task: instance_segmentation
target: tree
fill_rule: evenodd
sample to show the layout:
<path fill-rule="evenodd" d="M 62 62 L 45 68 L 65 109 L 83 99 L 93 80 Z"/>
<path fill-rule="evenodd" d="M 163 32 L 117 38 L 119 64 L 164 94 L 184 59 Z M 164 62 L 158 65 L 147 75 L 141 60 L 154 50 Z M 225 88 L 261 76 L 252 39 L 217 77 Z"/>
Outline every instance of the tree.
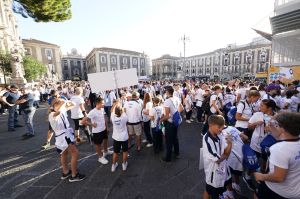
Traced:
<path fill-rule="evenodd" d="M 23 59 L 23 64 L 25 72 L 25 73 L 24 77 L 28 80 L 34 80 L 43 75 L 47 72 L 47 70 L 46 66 L 37 60 L 30 56 L 25 56 Z"/>
<path fill-rule="evenodd" d="M 11 54 L 7 52 L 3 51 L 0 51 L 0 62 L 1 70 L 4 76 L 4 81 L 6 85 L 6 76 L 10 75 L 12 71 L 11 64 Z"/>
<path fill-rule="evenodd" d="M 21 14 L 23 17 L 27 18 L 28 16 L 32 18 L 37 22 L 48 22 L 52 21 L 57 22 L 64 21 L 69 19 L 72 17 L 71 6 L 70 0 L 14 0 L 13 11 L 16 13 Z"/>

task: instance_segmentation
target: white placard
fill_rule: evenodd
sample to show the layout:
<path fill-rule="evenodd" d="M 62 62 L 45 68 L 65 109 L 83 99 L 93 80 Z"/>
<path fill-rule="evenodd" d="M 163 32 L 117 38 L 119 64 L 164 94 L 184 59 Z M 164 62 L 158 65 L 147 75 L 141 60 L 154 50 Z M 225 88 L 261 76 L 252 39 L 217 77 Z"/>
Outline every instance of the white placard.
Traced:
<path fill-rule="evenodd" d="M 89 81 L 92 92 L 97 93 L 102 91 L 111 90 L 118 88 L 128 87 L 130 86 L 137 85 L 138 83 L 137 70 L 134 68 L 130 69 L 128 69 L 112 71 L 88 74 L 88 81 Z"/>
<path fill-rule="evenodd" d="M 101 91 L 111 90 L 116 89 L 116 84 L 114 79 L 114 75 L 112 71 L 108 72 L 104 72 L 88 74 L 88 80 L 90 84 L 91 90 L 93 93 L 97 93 Z"/>
<path fill-rule="evenodd" d="M 293 79 L 293 70 L 291 68 L 281 67 L 280 68 L 280 78 Z"/>
<path fill-rule="evenodd" d="M 138 83 L 137 71 L 136 68 L 130 68 L 132 69 L 128 69 L 115 71 L 116 73 L 116 80 L 118 88 L 129 87 L 135 85 L 139 84 Z"/>

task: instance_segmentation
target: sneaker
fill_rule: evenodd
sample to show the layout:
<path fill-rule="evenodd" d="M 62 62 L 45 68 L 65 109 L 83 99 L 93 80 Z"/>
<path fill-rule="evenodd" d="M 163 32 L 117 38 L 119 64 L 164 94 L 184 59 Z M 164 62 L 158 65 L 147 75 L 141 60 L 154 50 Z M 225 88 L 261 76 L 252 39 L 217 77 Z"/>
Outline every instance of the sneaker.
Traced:
<path fill-rule="evenodd" d="M 85 180 L 85 175 L 77 173 L 75 177 L 71 176 L 69 179 L 69 182 L 73 182 L 82 181 L 84 178 Z"/>
<path fill-rule="evenodd" d="M 98 162 L 99 162 L 104 165 L 108 164 L 108 161 L 104 156 L 100 158 L 99 157 Z"/>
<path fill-rule="evenodd" d="M 244 176 L 243 175 L 243 180 L 246 184 L 248 188 L 252 191 L 254 191 L 256 189 L 252 181 L 252 179 L 248 179 Z"/>
<path fill-rule="evenodd" d="M 123 171 L 126 171 L 127 170 L 128 162 L 124 162 L 126 163 L 122 163 L 122 167 Z"/>
<path fill-rule="evenodd" d="M 189 120 L 192 122 L 195 120 L 191 119 Z"/>
<path fill-rule="evenodd" d="M 224 192 L 221 198 L 228 199 L 234 199 L 234 196 L 232 191 L 227 191 L 225 192 Z"/>
<path fill-rule="evenodd" d="M 164 163 L 168 163 L 172 161 L 170 160 L 165 159 L 167 158 L 161 158 L 160 161 Z"/>
<path fill-rule="evenodd" d="M 145 139 L 141 141 L 143 142 L 141 143 L 147 143 L 147 140 Z"/>
<path fill-rule="evenodd" d="M 43 144 L 41 148 L 44 149 L 46 149 L 50 147 L 50 142 L 45 142 L 47 143 Z"/>
<path fill-rule="evenodd" d="M 111 172 L 115 172 L 118 166 L 118 163 L 114 163 L 116 164 L 112 164 L 111 171 Z"/>
<path fill-rule="evenodd" d="M 186 123 L 191 123 L 191 120 L 186 120 Z"/>
<path fill-rule="evenodd" d="M 62 173 L 61 180 L 64 180 L 70 177 L 72 173 L 70 169 L 69 172 L 66 174 Z"/>
<path fill-rule="evenodd" d="M 114 152 L 110 150 L 106 151 L 108 152 L 103 152 L 103 156 L 106 157 L 108 155 L 112 155 Z"/>
<path fill-rule="evenodd" d="M 238 184 L 234 183 L 232 183 L 232 188 L 239 194 L 241 194 L 241 188 Z"/>
<path fill-rule="evenodd" d="M 154 145 L 150 143 L 149 143 L 145 146 L 148 148 L 152 147 Z"/>
<path fill-rule="evenodd" d="M 18 128 L 23 127 L 23 125 L 20 125 L 18 124 L 13 127 Z"/>

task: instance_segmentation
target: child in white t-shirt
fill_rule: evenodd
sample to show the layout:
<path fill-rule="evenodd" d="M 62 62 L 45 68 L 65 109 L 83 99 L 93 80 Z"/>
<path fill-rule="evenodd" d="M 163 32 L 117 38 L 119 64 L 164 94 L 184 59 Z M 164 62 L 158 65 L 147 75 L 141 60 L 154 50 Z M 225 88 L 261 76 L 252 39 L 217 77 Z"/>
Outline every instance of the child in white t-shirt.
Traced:
<path fill-rule="evenodd" d="M 160 104 L 160 99 L 157 97 L 156 96 L 153 100 L 153 106 L 149 114 L 151 121 L 151 125 L 153 141 L 154 147 L 153 145 L 154 151 L 155 153 L 159 153 L 163 148 L 163 143 L 162 130 L 160 127 L 160 119 L 162 116 L 163 112 L 163 108 Z"/>
<path fill-rule="evenodd" d="M 113 136 L 112 134 L 114 150 L 113 159 L 113 161 L 111 171 L 114 172 L 118 166 L 118 155 L 122 148 L 122 160 L 123 158 L 122 167 L 123 171 L 126 171 L 127 169 L 128 164 L 127 160 L 128 154 L 128 139 L 129 139 L 127 127 L 128 118 L 126 114 L 121 107 L 120 104 L 116 104 L 112 109 L 111 120 L 113 127 Z"/>
<path fill-rule="evenodd" d="M 88 117 L 83 118 L 82 123 L 86 125 L 92 126 L 93 140 L 93 141 L 95 145 L 96 151 L 98 155 L 98 162 L 102 163 L 103 165 L 108 164 L 108 160 L 106 159 L 106 155 L 110 155 L 114 152 L 108 151 L 107 147 L 108 133 L 109 131 L 107 127 L 107 122 L 105 118 L 104 103 L 104 99 L 98 97 L 95 102 L 96 103 L 96 107 L 89 112 L 87 116 Z M 103 142 L 104 153 L 102 152 L 101 147 L 101 146 Z"/>
<path fill-rule="evenodd" d="M 185 109 L 186 115 L 186 121 L 187 123 L 191 123 L 193 120 L 191 119 L 192 113 L 192 103 L 191 92 L 189 89 L 188 92 L 184 100 Z"/>
<path fill-rule="evenodd" d="M 222 131 L 223 136 L 227 137 L 226 136 L 230 135 L 232 138 L 232 147 L 231 152 L 227 160 L 228 165 L 232 176 L 232 188 L 239 193 L 241 193 L 241 189 L 239 183 L 239 177 L 242 176 L 243 168 L 243 154 L 242 149 L 244 142 L 242 142 L 248 140 L 248 137 L 237 129 L 237 128 L 230 126 L 226 126 Z"/>

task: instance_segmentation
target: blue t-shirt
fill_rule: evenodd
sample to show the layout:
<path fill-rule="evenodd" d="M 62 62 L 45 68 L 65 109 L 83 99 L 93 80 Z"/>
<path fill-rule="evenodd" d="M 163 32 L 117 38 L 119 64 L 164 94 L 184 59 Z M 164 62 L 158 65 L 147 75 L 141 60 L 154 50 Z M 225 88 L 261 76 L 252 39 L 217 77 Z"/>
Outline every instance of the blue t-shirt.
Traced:
<path fill-rule="evenodd" d="M 11 91 L 7 92 L 2 96 L 5 96 L 6 97 L 6 101 L 11 104 L 15 104 L 18 99 L 19 99 L 20 95 L 18 93 L 10 92 Z"/>

